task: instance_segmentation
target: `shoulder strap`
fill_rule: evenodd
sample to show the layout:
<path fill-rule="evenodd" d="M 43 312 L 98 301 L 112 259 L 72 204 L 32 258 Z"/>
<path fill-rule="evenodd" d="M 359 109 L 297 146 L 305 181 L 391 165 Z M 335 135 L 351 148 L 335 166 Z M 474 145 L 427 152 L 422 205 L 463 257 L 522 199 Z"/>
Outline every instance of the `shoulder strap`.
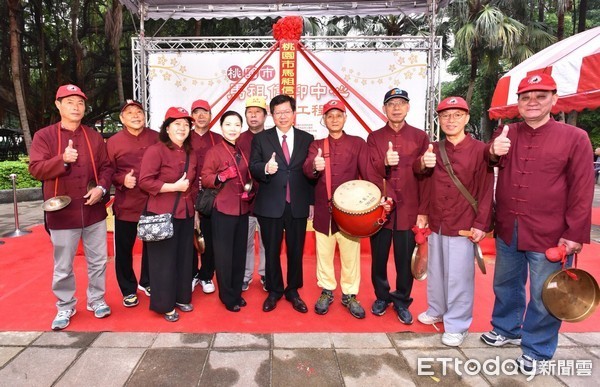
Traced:
<path fill-rule="evenodd" d="M 178 191 L 172 212 L 172 214 L 173 216 L 175 212 L 181 195 L 181 191 Z M 186 160 L 184 168 L 184 172 L 187 172 L 188 167 L 189 163 L 189 152 L 186 152 Z M 187 214 L 187 209 L 186 212 Z"/>
<path fill-rule="evenodd" d="M 328 198 L 328 202 L 332 200 L 332 196 L 331 189 L 332 191 L 331 170 L 331 163 L 329 145 L 329 135 L 324 140 L 324 144 L 323 155 L 326 164 L 325 169 L 325 180 Z"/>
<path fill-rule="evenodd" d="M 449 160 L 445 147 L 445 140 L 441 140 L 439 143 L 440 153 L 443 163 L 449 175 L 454 183 L 461 193 L 467 200 L 474 210 L 477 214 L 478 206 L 477 202 L 475 199 L 469 192 L 466 188 L 455 175 Z"/>

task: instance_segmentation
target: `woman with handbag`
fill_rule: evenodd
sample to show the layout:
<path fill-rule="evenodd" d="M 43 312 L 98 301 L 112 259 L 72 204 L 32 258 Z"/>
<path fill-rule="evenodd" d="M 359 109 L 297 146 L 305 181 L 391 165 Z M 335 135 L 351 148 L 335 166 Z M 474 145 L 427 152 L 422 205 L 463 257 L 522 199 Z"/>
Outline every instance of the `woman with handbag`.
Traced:
<path fill-rule="evenodd" d="M 248 162 L 249 155 L 244 154 L 236 142 L 240 136 L 243 120 L 239 113 L 232 111 L 226 111 L 220 119 L 221 128 L 223 133 L 223 141 L 210 148 L 206 154 L 201 173 L 203 187 L 210 189 L 219 189 L 213 204 L 211 217 L 215 257 L 215 264 L 220 300 L 230 312 L 239 312 L 241 307 L 246 306 L 246 301 L 241 297 L 245 267 L 248 226 L 249 203 L 252 197 L 252 185 Z"/>
<path fill-rule="evenodd" d="M 174 322 L 180 319 L 175 307 L 186 313 L 194 310 L 191 303 L 192 291 L 192 257 L 194 222 L 194 199 L 199 185 L 189 179 L 190 175 L 195 181 L 197 161 L 193 154 L 189 135 L 192 118 L 185 109 L 178 107 L 170 107 L 167 112 L 159 133 L 159 142 L 148 148 L 142 159 L 139 186 L 149 194 L 146 211 L 149 214 L 163 214 L 172 212 L 173 237 L 147 243 L 149 262 L 149 274 L 152 279 L 152 287 L 150 309 L 163 314 L 167 321 Z"/>

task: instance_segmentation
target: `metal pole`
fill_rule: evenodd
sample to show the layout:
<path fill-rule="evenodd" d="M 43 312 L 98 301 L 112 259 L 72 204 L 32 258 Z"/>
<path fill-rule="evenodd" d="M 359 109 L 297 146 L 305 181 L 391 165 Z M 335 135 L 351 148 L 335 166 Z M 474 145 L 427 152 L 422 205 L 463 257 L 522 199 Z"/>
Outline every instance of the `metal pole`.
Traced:
<path fill-rule="evenodd" d="M 16 237 L 24 235 L 31 233 L 31 231 L 27 230 L 21 230 L 19 227 L 18 210 L 17 197 L 16 184 L 16 180 L 17 174 L 12 174 L 8 177 L 10 177 L 12 181 L 13 191 L 14 212 L 15 224 L 15 229 L 11 232 L 1 235 L 4 237 Z"/>

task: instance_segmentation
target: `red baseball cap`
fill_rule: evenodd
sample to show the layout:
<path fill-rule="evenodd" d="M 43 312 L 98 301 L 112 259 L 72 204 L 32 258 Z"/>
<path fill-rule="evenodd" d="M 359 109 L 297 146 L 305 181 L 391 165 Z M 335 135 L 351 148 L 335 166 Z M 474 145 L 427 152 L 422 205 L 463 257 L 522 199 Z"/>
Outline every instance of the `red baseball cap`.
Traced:
<path fill-rule="evenodd" d="M 540 91 L 557 91 L 557 86 L 555 81 L 550 74 L 541 73 L 539 74 L 529 75 L 522 79 L 518 86 L 517 95 L 525 92 L 537 90 Z"/>
<path fill-rule="evenodd" d="M 67 84 L 59 87 L 56 94 L 56 100 L 69 96 L 74 95 L 81 96 L 84 100 L 88 100 L 86 96 L 83 92 L 78 86 L 71 84 Z"/>
<path fill-rule="evenodd" d="M 137 101 L 131 99 L 127 99 L 120 109 L 120 113 L 124 113 L 122 112 L 129 106 L 136 106 L 142 110 L 143 111 L 144 109 L 141 103 Z"/>
<path fill-rule="evenodd" d="M 323 106 L 323 115 L 324 115 L 328 112 L 333 109 L 337 109 L 343 112 L 346 112 L 346 108 L 343 102 L 342 102 L 338 100 L 332 100 L 328 102 Z"/>
<path fill-rule="evenodd" d="M 209 112 L 211 111 L 211 107 L 209 103 L 205 100 L 203 100 L 199 99 L 199 100 L 194 101 L 191 108 L 192 113 L 195 109 L 200 108 Z"/>
<path fill-rule="evenodd" d="M 170 119 L 170 118 L 175 119 L 186 118 L 192 121 L 193 121 L 193 119 L 189 114 L 187 110 L 181 107 L 170 107 L 167 111 L 165 115 L 165 120 Z"/>
<path fill-rule="evenodd" d="M 452 109 L 458 109 L 465 110 L 468 114 L 469 108 L 467 102 L 463 98 L 455 96 L 451 96 L 441 101 L 438 105 L 436 111 L 439 113 L 445 110 Z"/>

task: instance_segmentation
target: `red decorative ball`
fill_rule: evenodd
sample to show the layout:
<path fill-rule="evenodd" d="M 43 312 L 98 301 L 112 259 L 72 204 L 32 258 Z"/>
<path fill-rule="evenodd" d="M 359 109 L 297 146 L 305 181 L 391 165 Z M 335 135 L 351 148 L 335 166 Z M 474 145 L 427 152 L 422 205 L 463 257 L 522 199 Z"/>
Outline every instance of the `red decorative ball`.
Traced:
<path fill-rule="evenodd" d="M 288 16 L 278 20 L 273 26 L 273 35 L 276 40 L 299 40 L 302 34 L 303 28 L 303 18 L 299 16 Z"/>

